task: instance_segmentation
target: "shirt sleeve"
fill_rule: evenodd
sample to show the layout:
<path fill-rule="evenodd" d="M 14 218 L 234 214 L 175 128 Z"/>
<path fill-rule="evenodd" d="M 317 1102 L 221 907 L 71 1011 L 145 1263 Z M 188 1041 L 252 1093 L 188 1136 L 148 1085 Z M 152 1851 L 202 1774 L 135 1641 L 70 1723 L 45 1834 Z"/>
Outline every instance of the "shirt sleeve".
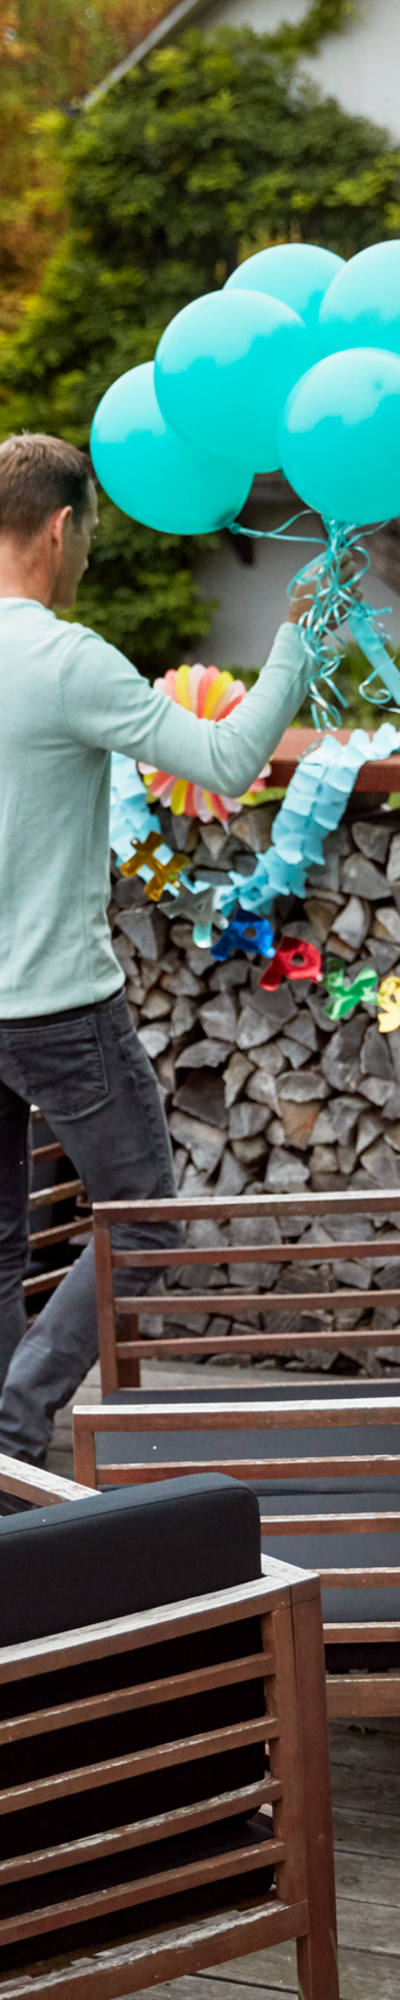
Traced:
<path fill-rule="evenodd" d="M 297 625 L 287 622 L 279 627 L 272 649 L 256 683 L 229 717 L 218 722 L 196 717 L 149 684 L 123 654 L 83 627 L 69 627 L 68 636 L 73 641 L 64 648 L 59 670 L 59 688 L 64 727 L 68 735 L 81 744 L 121 752 L 152 767 L 229 796 L 241 796 L 260 772 L 302 704 L 311 672 Z"/>

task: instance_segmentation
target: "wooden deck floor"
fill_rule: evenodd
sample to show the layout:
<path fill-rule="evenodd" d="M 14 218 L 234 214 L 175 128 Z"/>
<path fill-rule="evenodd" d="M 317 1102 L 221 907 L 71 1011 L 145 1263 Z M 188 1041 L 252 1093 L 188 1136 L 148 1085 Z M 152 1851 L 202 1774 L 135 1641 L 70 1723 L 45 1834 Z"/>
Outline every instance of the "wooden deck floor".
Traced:
<path fill-rule="evenodd" d="M 331 1724 L 330 1732 L 339 1934 L 340 2000 L 400 2000 L 400 1720 L 382 1724 Z M 290 1945 L 284 1945 L 264 1953 L 153 1990 L 160 2000 L 258 2000 L 262 1987 L 265 2000 L 277 2000 L 297 1992 L 295 1954 Z M 48 1458 L 49 1468 L 72 1477 L 71 1409 L 66 1409 L 57 1419 L 53 1446 Z M 143 1375 L 143 1387 L 181 1387 L 199 1377 L 196 1367 L 150 1362 Z M 201 1384 L 239 1381 L 254 1386 L 254 1370 L 228 1368 L 222 1372 L 205 1364 L 201 1370 Z M 98 1400 L 99 1380 L 97 1367 L 83 1384 L 75 1400 Z"/>

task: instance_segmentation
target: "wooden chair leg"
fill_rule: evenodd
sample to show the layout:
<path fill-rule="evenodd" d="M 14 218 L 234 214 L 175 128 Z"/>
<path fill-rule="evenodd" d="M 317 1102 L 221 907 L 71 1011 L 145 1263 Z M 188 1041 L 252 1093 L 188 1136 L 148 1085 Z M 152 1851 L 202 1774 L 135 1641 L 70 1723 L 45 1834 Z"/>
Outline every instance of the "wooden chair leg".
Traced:
<path fill-rule="evenodd" d="M 296 1602 L 293 1608 L 294 1639 L 300 1738 L 303 1762 L 303 1783 L 307 1886 L 310 1921 L 308 1937 L 297 1941 L 298 1981 L 303 2000 L 339 2000 L 339 1987 L 332 1824 L 323 1641 L 319 1598 L 318 1594 L 306 1603 Z"/>

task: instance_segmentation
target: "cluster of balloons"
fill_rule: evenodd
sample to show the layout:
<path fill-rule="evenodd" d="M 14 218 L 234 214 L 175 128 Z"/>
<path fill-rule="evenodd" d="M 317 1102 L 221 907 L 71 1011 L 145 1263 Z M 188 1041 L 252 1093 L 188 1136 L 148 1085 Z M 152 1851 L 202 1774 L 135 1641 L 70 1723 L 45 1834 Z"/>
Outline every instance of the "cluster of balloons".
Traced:
<path fill-rule="evenodd" d="M 179 534 L 203 533 L 229 524 L 239 515 L 256 474 L 281 469 L 304 502 L 328 520 L 359 527 L 400 513 L 400 239 L 374 245 L 348 261 L 316 245 L 283 244 L 258 252 L 237 268 L 222 290 L 203 296 L 176 314 L 161 338 L 154 361 L 128 371 L 109 388 L 99 405 L 92 425 L 91 448 L 94 467 L 106 492 L 126 514 L 153 528 Z"/>

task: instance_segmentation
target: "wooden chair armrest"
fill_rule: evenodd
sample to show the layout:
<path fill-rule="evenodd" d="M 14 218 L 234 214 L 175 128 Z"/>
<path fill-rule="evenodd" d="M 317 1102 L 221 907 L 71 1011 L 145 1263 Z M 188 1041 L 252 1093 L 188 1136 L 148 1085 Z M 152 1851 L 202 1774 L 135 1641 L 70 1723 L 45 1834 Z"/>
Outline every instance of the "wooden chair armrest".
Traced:
<path fill-rule="evenodd" d="M 0 1454 L 0 1492 L 8 1493 L 27 1501 L 32 1505 L 55 1504 L 65 1501 L 74 1501 L 93 1496 L 93 1489 L 61 1477 L 17 1459 Z"/>

